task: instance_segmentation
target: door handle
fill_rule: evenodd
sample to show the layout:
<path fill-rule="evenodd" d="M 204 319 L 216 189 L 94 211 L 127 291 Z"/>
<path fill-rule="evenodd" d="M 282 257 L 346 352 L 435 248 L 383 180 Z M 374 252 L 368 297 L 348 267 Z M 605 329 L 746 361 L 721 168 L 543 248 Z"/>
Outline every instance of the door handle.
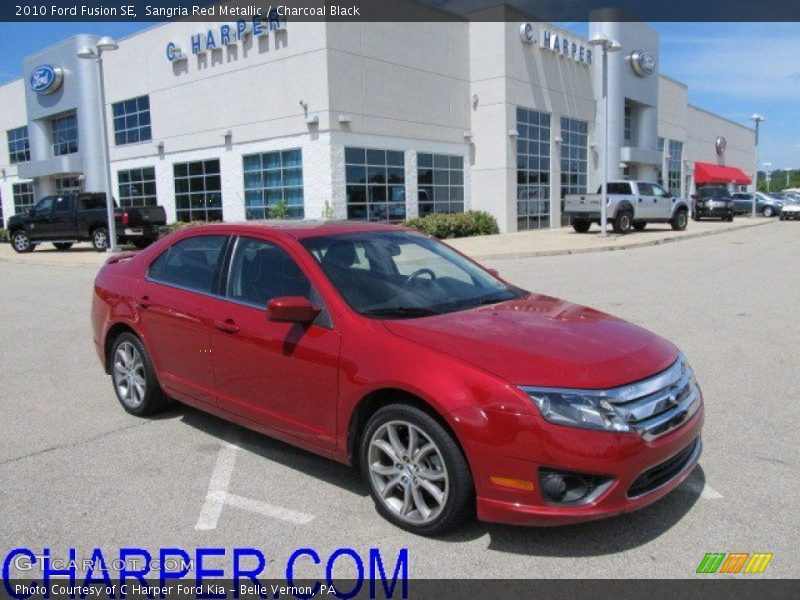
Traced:
<path fill-rule="evenodd" d="M 135 302 L 136 306 L 139 308 L 144 309 L 148 308 L 151 304 L 149 297 L 145 295 L 141 298 Z"/>
<path fill-rule="evenodd" d="M 639 204 L 640 203 L 642 203 L 642 199 L 640 196 L 638 199 Z"/>
<path fill-rule="evenodd" d="M 226 333 L 233 334 L 238 333 L 240 330 L 239 326 L 234 323 L 233 319 L 228 319 L 224 321 L 215 321 L 214 326 L 219 330 Z"/>

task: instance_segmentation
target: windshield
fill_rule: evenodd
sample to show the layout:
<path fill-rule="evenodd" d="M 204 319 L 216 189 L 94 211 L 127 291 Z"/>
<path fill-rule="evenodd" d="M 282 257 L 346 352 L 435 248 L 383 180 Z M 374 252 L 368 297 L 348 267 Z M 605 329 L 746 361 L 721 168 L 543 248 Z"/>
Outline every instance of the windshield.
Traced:
<path fill-rule="evenodd" d="M 729 195 L 727 189 L 723 188 L 703 188 L 698 191 L 698 196 L 703 197 L 712 197 L 710 198 L 726 197 Z"/>
<path fill-rule="evenodd" d="M 363 315 L 387 318 L 411 318 L 445 313 L 508 300 L 525 295 L 525 291 L 505 284 L 440 242 L 412 232 L 395 231 L 355 233 L 307 239 L 301 242 L 317 261 L 329 279 L 353 309 Z"/>

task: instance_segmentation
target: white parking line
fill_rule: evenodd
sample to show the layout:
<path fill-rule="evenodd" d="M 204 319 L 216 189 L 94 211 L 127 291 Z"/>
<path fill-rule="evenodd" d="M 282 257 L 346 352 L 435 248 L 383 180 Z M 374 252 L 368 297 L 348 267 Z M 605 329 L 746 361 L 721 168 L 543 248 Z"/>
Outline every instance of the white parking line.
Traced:
<path fill-rule="evenodd" d="M 219 452 L 215 466 L 210 479 L 208 491 L 194 530 L 206 531 L 216 529 L 219 518 L 225 504 L 230 506 L 265 516 L 296 524 L 304 525 L 312 521 L 315 516 L 260 501 L 236 495 L 228 492 L 229 487 L 239 448 L 232 440 L 224 443 Z"/>
<path fill-rule="evenodd" d="M 725 497 L 706 483 L 701 483 L 694 480 L 686 480 L 678 489 L 682 487 L 686 488 L 690 491 L 698 494 L 703 498 L 707 500 L 717 500 L 722 499 Z"/>

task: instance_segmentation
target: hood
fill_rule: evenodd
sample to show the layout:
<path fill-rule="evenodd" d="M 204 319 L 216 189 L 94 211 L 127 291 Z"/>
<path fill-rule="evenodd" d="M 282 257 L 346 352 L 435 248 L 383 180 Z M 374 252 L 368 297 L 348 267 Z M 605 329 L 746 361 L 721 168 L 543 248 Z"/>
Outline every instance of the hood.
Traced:
<path fill-rule="evenodd" d="M 638 326 L 596 310 L 544 295 L 531 294 L 526 297 L 489 306 L 424 318 L 384 321 L 388 330 L 399 336 L 449 355 L 492 373 L 515 385 L 597 389 L 610 388 L 644 379 L 670 366 L 677 359 L 678 351 L 671 343 Z"/>

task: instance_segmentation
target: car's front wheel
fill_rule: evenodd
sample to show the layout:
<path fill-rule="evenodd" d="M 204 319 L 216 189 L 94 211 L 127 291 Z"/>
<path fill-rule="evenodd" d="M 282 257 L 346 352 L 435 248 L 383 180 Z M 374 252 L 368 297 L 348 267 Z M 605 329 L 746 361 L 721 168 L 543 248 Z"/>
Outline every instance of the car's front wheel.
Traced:
<path fill-rule="evenodd" d="M 378 510 L 387 520 L 404 529 L 422 535 L 433 535 L 441 533 L 458 525 L 472 514 L 474 503 L 474 488 L 468 464 L 453 436 L 435 419 L 421 409 L 405 404 L 391 404 L 380 409 L 368 421 L 361 439 L 359 456 L 362 473 Z"/>
<path fill-rule="evenodd" d="M 25 231 L 18 231 L 11 234 L 11 240 L 13 249 L 18 253 L 27 253 L 33 251 L 34 247 L 28 235 Z"/>
<path fill-rule="evenodd" d="M 155 413 L 165 408 L 168 402 L 159 385 L 153 365 L 145 348 L 140 339 L 131 333 L 126 332 L 119 335 L 115 340 L 112 347 L 110 356 L 112 380 L 115 392 L 119 401 L 127 412 L 137 416 L 144 416 Z"/>
<path fill-rule="evenodd" d="M 103 227 L 99 227 L 94 229 L 92 233 L 92 243 L 95 249 L 100 252 L 106 251 L 108 247 L 109 241 L 109 233 L 107 228 Z"/>
<path fill-rule="evenodd" d="M 765 206 L 762 212 L 763 216 L 769 218 L 775 215 L 775 212 L 772 206 Z"/>
<path fill-rule="evenodd" d="M 674 216 L 672 220 L 671 225 L 672 229 L 678 231 L 682 231 L 686 229 L 688 222 L 688 212 L 684 209 L 679 209 Z"/>

